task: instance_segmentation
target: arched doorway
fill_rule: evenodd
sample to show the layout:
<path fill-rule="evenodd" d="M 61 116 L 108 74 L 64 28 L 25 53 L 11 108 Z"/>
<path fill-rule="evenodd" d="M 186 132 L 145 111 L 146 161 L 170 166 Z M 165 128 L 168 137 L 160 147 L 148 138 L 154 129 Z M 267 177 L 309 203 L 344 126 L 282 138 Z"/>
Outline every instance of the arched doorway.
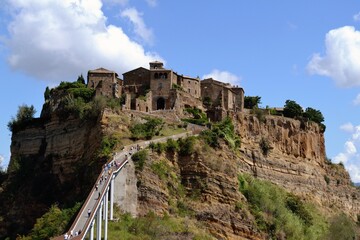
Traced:
<path fill-rule="evenodd" d="M 157 100 L 157 110 L 165 109 L 165 99 L 161 97 L 160 96 Z"/>

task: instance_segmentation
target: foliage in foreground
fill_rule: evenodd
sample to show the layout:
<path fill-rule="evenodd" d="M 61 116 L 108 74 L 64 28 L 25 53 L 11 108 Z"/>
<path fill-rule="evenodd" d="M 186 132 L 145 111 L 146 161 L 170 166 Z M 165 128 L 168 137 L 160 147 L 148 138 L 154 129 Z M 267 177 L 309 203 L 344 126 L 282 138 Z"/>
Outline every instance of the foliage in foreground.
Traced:
<path fill-rule="evenodd" d="M 28 236 L 24 236 L 17 238 L 20 240 L 38 240 L 49 239 L 52 237 L 60 235 L 65 232 L 71 223 L 79 209 L 80 209 L 81 205 L 80 203 L 76 203 L 73 208 L 64 209 L 60 209 L 56 204 L 51 206 L 48 212 L 41 217 L 36 220 L 36 223 Z"/>
<path fill-rule="evenodd" d="M 269 182 L 256 179 L 249 175 L 243 174 L 238 177 L 240 186 L 240 190 L 244 195 L 249 203 L 250 210 L 256 221 L 256 223 L 259 229 L 268 234 L 270 239 L 323 239 L 327 233 L 328 227 L 324 217 L 319 214 L 314 207 L 301 201 L 298 197 L 288 193 L 279 187 Z"/>
<path fill-rule="evenodd" d="M 151 212 L 142 217 L 134 218 L 129 214 L 120 214 L 118 222 L 109 222 L 109 239 L 139 240 L 148 239 L 191 239 L 200 240 L 213 239 L 211 236 L 194 223 L 194 221 L 186 217 L 185 218 L 179 217 L 174 217 L 166 215 L 162 217 L 158 216 Z"/>

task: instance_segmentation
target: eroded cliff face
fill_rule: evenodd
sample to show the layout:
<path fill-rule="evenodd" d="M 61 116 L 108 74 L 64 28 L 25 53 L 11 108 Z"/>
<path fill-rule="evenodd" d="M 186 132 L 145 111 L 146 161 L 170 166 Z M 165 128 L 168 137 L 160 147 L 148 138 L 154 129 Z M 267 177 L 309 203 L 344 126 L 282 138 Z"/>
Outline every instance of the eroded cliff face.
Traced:
<path fill-rule="evenodd" d="M 306 123 L 296 120 L 282 117 L 266 116 L 265 121 L 261 123 L 254 115 L 244 114 L 237 114 L 237 121 L 238 122 L 237 129 L 241 136 L 242 142 L 241 150 L 243 154 L 238 158 L 243 165 L 247 165 L 250 170 L 259 178 L 269 180 L 306 199 L 314 201 L 325 208 L 329 211 L 335 211 L 340 209 L 356 219 L 360 211 L 360 195 L 359 190 L 351 186 L 351 181 L 348 172 L 340 165 L 332 164 L 326 160 L 324 138 L 324 136 L 318 124 L 310 122 Z M 261 151 L 259 144 L 262 138 L 268 140 L 272 149 L 266 157 Z"/>
<path fill-rule="evenodd" d="M 36 120 L 35 124 L 30 125 L 25 129 L 12 134 L 11 159 L 9 167 L 9 178 L 3 186 L 3 191 L 0 195 L 1 206 L 0 213 L 2 219 L 0 230 L 0 236 L 14 236 L 25 233 L 33 227 L 35 220 L 47 211 L 52 204 L 57 203 L 61 206 L 71 206 L 77 201 L 82 201 L 87 194 L 94 178 L 101 168 L 102 163 L 94 161 L 95 152 L 99 146 L 102 134 L 101 124 L 97 121 L 82 121 L 78 119 L 70 118 L 62 121 L 55 116 L 47 121 Z"/>
<path fill-rule="evenodd" d="M 274 183 L 299 196 L 304 200 L 313 202 L 326 213 L 330 214 L 340 210 L 345 212 L 355 219 L 360 212 L 360 198 L 359 191 L 351 185 L 349 176 L 342 166 L 329 163 L 325 160 L 324 136 L 317 124 L 313 123 L 302 123 L 297 120 L 280 117 L 267 116 L 265 121 L 261 122 L 253 115 L 242 113 L 235 117 L 236 129 L 241 137 L 241 146 L 240 153 L 236 153 L 223 144 L 216 150 L 204 145 L 197 145 L 195 153 L 190 156 L 180 156 L 176 154 L 159 154 L 152 152 L 143 171 L 137 171 L 138 185 L 138 215 L 144 215 L 151 210 L 159 214 L 171 214 L 179 211 L 177 207 L 182 206 L 192 211 L 193 216 L 210 231 L 212 235 L 219 239 L 266 239 L 266 234 L 260 232 L 257 228 L 253 217 L 247 210 L 237 207 L 247 200 L 239 191 L 238 173 L 245 172 Z M 262 138 L 267 140 L 270 144 L 271 150 L 265 156 L 259 145 Z M 169 175 L 161 176 L 154 166 L 161 164 L 165 166 Z M 186 199 L 178 191 L 180 182 L 185 188 Z"/>

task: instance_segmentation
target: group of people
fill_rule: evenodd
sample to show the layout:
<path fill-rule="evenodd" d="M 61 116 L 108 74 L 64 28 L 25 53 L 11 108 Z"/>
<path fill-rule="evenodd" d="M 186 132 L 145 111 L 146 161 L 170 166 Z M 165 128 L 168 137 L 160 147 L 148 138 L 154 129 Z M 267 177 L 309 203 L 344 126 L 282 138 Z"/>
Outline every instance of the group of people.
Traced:
<path fill-rule="evenodd" d="M 80 229 L 74 233 L 73 234 L 73 230 L 70 231 L 70 234 L 66 233 L 65 232 L 64 239 L 64 240 L 68 240 L 75 236 L 77 236 L 81 234 L 81 229 Z"/>
<path fill-rule="evenodd" d="M 112 161 L 112 162 L 105 164 L 103 170 L 102 175 L 100 178 L 99 183 L 96 183 L 95 186 L 95 191 L 98 191 L 99 187 L 102 183 L 104 181 L 106 182 L 108 175 L 110 175 L 112 170 L 111 168 L 115 166 L 116 170 L 119 166 L 121 164 L 116 161 Z M 70 239 L 75 236 L 77 236 L 81 234 L 81 230 L 78 231 L 73 234 L 73 230 L 71 230 L 70 234 L 66 233 L 65 232 L 64 239 L 66 240 Z M 129 155 L 131 156 L 135 151 L 139 151 L 141 148 L 137 143 L 137 147 L 131 146 L 129 150 Z M 87 215 L 89 218 L 91 214 L 91 210 L 89 208 L 87 211 Z M 100 199 L 101 194 L 99 190 L 98 195 L 98 199 Z M 125 153 L 125 159 L 129 158 L 128 157 L 127 153 L 126 155 Z"/>

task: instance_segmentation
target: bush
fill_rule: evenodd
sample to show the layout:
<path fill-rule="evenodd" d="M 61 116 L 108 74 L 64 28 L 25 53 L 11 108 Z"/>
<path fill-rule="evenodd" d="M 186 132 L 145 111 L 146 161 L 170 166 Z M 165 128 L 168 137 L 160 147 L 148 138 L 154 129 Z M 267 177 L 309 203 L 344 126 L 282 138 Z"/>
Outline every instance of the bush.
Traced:
<path fill-rule="evenodd" d="M 204 113 L 199 109 L 195 107 L 193 108 L 185 108 L 185 111 L 191 114 L 192 114 L 193 118 L 182 119 L 182 121 L 183 121 L 195 124 L 204 126 L 208 123 L 208 119 L 206 114 Z"/>
<path fill-rule="evenodd" d="M 305 111 L 303 115 L 306 118 L 311 121 L 313 121 L 319 124 L 323 122 L 324 120 L 324 118 L 321 112 L 318 110 L 308 107 Z"/>
<path fill-rule="evenodd" d="M 294 101 L 290 100 L 286 100 L 283 113 L 284 113 L 284 116 L 287 117 L 291 118 L 300 117 L 302 116 L 303 110 L 301 106 Z"/>
<path fill-rule="evenodd" d="M 272 148 L 270 144 L 269 140 L 263 137 L 262 137 L 259 143 L 260 149 L 261 149 L 264 156 L 267 156 L 271 150 Z"/>
<path fill-rule="evenodd" d="M 159 135 L 159 133 L 161 130 L 163 126 L 163 120 L 158 118 L 149 118 L 146 123 L 142 123 L 136 124 L 130 128 L 130 130 L 132 134 L 132 138 L 136 140 L 139 139 L 150 139 L 156 135 Z"/>
<path fill-rule="evenodd" d="M 265 111 L 262 109 L 260 109 L 255 107 L 252 109 L 252 113 L 255 114 L 255 115 L 259 121 L 260 122 L 264 123 L 266 119 L 265 116 Z"/>
<path fill-rule="evenodd" d="M 326 239 L 331 240 L 336 240 L 340 239 L 345 240 L 350 240 L 357 239 L 356 232 L 354 224 L 350 218 L 343 213 L 337 215 L 330 219 L 329 234 L 328 234 Z"/>
<path fill-rule="evenodd" d="M 75 217 L 81 206 L 81 203 L 77 203 L 71 208 L 61 210 L 56 204 L 51 206 L 48 212 L 41 217 L 36 220 L 34 227 L 28 237 L 19 238 L 24 240 L 28 239 L 37 240 L 50 239 L 50 238 L 61 234 L 66 231 L 70 224 L 71 224 L 71 220 Z"/>
<path fill-rule="evenodd" d="M 233 149 L 238 149 L 236 148 L 240 147 L 241 142 L 239 136 L 236 135 L 234 126 L 232 123 L 231 119 L 228 117 L 222 121 L 216 124 L 212 124 L 211 130 L 207 130 L 203 131 L 200 135 L 202 139 L 203 138 L 207 144 L 213 147 L 218 147 L 219 145 L 218 139 L 221 138 L 227 143 L 229 147 Z"/>
<path fill-rule="evenodd" d="M 166 148 L 167 148 L 167 144 L 165 143 L 155 143 L 151 142 L 149 146 L 149 148 L 156 152 L 160 154 L 161 153 L 165 152 Z"/>
<path fill-rule="evenodd" d="M 142 171 L 144 167 L 145 161 L 148 157 L 148 153 L 147 150 L 144 149 L 137 152 L 132 155 L 132 160 L 134 161 L 135 167 L 138 170 Z"/>
<path fill-rule="evenodd" d="M 24 104 L 24 105 L 19 106 L 18 109 L 16 116 L 16 118 L 12 117 L 12 119 L 8 122 L 7 126 L 10 131 L 15 132 L 21 129 L 34 118 L 36 111 L 33 105 L 29 106 Z"/>
<path fill-rule="evenodd" d="M 116 138 L 112 136 L 104 136 L 101 143 L 98 155 L 101 158 L 106 158 L 106 159 L 110 157 L 116 145 L 118 144 L 119 140 Z"/>
<path fill-rule="evenodd" d="M 195 151 L 195 147 L 196 138 L 193 136 L 183 139 L 182 138 L 178 139 L 179 147 L 180 148 L 179 153 L 182 156 L 187 156 L 192 155 Z"/>
<path fill-rule="evenodd" d="M 178 142 L 172 139 L 173 138 L 168 138 L 170 139 L 167 139 L 166 146 L 166 150 L 168 151 L 175 152 L 179 151 L 180 148 Z"/>
<path fill-rule="evenodd" d="M 324 218 L 314 209 L 300 200 L 299 198 L 287 192 L 270 182 L 258 180 L 246 174 L 238 175 L 239 183 L 239 189 L 244 195 L 248 201 L 250 210 L 255 219 L 258 228 L 269 234 L 268 239 L 322 239 L 326 233 L 326 223 Z"/>
<path fill-rule="evenodd" d="M 330 178 L 326 175 L 324 175 L 324 179 L 328 186 L 330 183 Z"/>

